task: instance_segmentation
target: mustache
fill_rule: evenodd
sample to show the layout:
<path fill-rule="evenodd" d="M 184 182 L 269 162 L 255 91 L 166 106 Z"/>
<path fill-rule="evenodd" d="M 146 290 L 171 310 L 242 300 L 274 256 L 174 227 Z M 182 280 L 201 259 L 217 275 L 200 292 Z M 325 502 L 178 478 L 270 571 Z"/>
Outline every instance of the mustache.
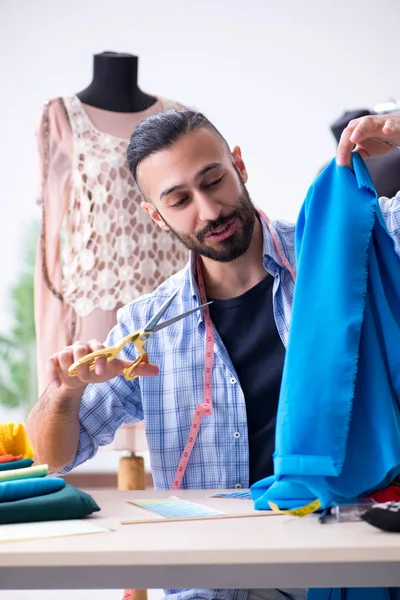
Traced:
<path fill-rule="evenodd" d="M 207 235 L 215 230 L 220 228 L 224 226 L 234 218 L 238 218 L 238 214 L 236 212 L 224 217 L 220 217 L 214 221 L 210 221 L 205 227 L 196 234 L 196 236 L 199 241 L 203 241 Z"/>

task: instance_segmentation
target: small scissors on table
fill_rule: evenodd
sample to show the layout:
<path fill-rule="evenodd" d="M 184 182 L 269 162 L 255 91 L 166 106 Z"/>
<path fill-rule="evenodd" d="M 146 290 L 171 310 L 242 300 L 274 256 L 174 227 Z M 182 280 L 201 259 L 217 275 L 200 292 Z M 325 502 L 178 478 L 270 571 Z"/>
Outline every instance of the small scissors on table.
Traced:
<path fill-rule="evenodd" d="M 148 356 L 144 347 L 149 338 L 156 332 L 176 322 L 212 303 L 209 302 L 180 314 L 159 324 L 158 323 L 160 319 L 173 300 L 179 290 L 176 290 L 174 294 L 163 304 L 159 310 L 148 322 L 144 327 L 135 332 L 124 337 L 115 345 L 99 350 L 93 352 L 81 358 L 69 367 L 68 372 L 70 376 L 77 376 L 77 368 L 83 364 L 89 363 L 89 369 L 94 370 L 95 366 L 95 362 L 98 357 L 106 356 L 108 363 L 116 358 L 124 346 L 129 343 L 133 343 L 139 351 L 139 356 L 128 366 L 122 371 L 126 380 L 133 380 L 139 376 L 135 374 L 136 367 L 141 363 L 149 363 Z"/>

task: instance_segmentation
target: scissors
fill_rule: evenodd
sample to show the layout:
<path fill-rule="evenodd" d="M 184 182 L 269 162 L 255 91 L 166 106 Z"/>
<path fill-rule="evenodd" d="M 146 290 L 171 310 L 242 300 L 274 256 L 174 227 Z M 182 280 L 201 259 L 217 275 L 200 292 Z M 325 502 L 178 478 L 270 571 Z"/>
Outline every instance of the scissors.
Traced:
<path fill-rule="evenodd" d="M 144 327 L 131 334 L 127 335 L 114 345 L 91 353 L 78 360 L 69 367 L 68 372 L 69 376 L 76 376 L 78 367 L 89 362 L 89 370 L 94 370 L 95 366 L 95 362 L 98 357 L 106 356 L 108 363 L 116 358 L 124 346 L 129 343 L 133 343 L 139 351 L 139 356 L 129 365 L 122 371 L 126 380 L 133 380 L 139 376 L 135 374 L 136 367 L 141 363 L 149 363 L 148 356 L 144 347 L 149 338 L 156 332 L 180 320 L 212 303 L 208 302 L 158 324 L 160 319 L 175 297 L 179 290 L 178 288 L 173 295 L 163 304 L 159 310 L 147 323 Z"/>

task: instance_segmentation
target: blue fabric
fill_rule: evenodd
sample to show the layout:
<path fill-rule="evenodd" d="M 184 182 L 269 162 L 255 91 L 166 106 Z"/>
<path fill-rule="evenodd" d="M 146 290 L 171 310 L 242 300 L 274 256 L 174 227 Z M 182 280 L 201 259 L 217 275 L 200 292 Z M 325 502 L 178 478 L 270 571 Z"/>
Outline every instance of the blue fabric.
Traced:
<path fill-rule="evenodd" d="M 52 477 L 46 477 L 44 478 L 40 478 L 24 479 L 4 482 L 0 482 L 0 503 L 14 501 L 49 494 L 57 491 L 66 486 L 65 482 L 62 478 Z"/>
<path fill-rule="evenodd" d="M 293 314 L 278 411 L 274 463 L 276 480 L 259 481 L 252 489 L 256 509 L 268 508 L 269 499 L 293 508 L 318 497 L 324 508 L 339 500 L 350 500 L 387 485 L 400 473 L 400 352 L 400 259 L 384 222 L 368 172 L 362 159 L 355 153 L 353 161 L 355 175 L 346 167 L 337 167 L 335 160 L 323 171 L 310 190 L 300 212 L 296 230 L 296 254 L 298 275 L 293 305 Z"/>
<path fill-rule="evenodd" d="M 300 212 L 296 230 L 297 281 L 293 304 L 292 322 L 284 369 L 278 413 L 274 462 L 275 475 L 257 483 L 251 488 L 256 509 L 269 509 L 268 501 L 274 500 L 282 508 L 297 508 L 318 497 L 325 508 L 335 500 L 353 499 L 389 484 L 400 471 L 400 352 L 400 260 L 386 226 L 367 170 L 361 158 L 356 153 L 353 157 L 354 176 L 346 167 L 339 168 L 334 161 L 323 171 L 310 190 Z M 307 600 L 400 600 L 400 590 L 381 588 L 361 589 L 310 589 Z"/>

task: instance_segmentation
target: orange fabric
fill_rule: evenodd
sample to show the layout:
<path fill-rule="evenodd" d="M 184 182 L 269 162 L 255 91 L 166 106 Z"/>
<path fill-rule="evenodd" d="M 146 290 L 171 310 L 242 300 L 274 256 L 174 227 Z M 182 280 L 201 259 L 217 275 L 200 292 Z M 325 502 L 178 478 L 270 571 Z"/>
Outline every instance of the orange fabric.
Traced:
<path fill-rule="evenodd" d="M 4 455 L 0 455 L 0 464 L 4 463 L 13 462 L 23 459 L 23 455 L 22 454 L 14 456 L 15 455 L 10 454 L 6 454 Z"/>

